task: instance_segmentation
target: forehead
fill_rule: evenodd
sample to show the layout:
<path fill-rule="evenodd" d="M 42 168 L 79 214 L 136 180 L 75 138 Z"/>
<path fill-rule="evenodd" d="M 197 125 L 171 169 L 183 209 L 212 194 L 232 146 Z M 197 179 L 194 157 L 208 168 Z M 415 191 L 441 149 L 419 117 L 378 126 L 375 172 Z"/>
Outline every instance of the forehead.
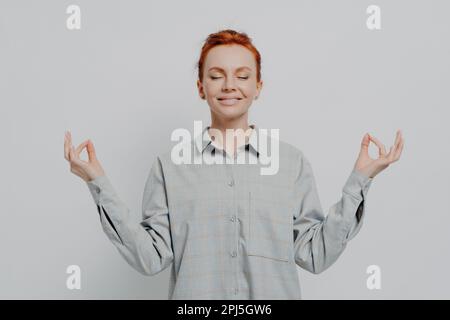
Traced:
<path fill-rule="evenodd" d="M 218 67 L 224 69 L 235 69 L 244 66 L 246 66 L 254 70 L 256 69 L 256 62 L 253 53 L 245 47 L 240 45 L 220 45 L 211 49 L 208 53 L 205 60 L 205 70 L 209 70 L 209 68 L 214 67 Z"/>

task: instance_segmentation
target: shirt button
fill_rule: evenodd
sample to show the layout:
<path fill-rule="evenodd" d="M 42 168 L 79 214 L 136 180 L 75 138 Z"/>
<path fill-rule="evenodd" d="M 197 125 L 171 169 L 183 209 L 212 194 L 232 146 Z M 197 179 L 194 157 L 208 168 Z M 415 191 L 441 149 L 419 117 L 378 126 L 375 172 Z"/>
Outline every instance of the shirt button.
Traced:
<path fill-rule="evenodd" d="M 234 185 L 234 181 L 232 180 L 228 182 L 229 187 L 230 186 L 233 186 Z"/>
<path fill-rule="evenodd" d="M 235 221 L 235 216 L 233 216 L 229 219 L 233 222 Z"/>
<path fill-rule="evenodd" d="M 231 254 L 232 257 L 236 257 L 237 254 L 236 251 L 233 251 Z"/>

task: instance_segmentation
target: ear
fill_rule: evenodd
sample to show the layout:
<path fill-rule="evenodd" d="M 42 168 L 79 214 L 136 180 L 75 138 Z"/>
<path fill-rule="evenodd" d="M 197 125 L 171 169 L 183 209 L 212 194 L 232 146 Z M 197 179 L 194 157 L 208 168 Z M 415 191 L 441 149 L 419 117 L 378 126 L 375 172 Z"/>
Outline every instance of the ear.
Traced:
<path fill-rule="evenodd" d="M 202 98 L 200 99 L 205 99 L 205 96 L 202 83 L 201 84 L 200 80 L 197 80 L 197 84 L 199 95 Z"/>
<path fill-rule="evenodd" d="M 256 96 L 258 96 L 258 98 L 263 87 L 263 82 L 261 79 L 258 84 L 257 82 L 257 94 Z"/>

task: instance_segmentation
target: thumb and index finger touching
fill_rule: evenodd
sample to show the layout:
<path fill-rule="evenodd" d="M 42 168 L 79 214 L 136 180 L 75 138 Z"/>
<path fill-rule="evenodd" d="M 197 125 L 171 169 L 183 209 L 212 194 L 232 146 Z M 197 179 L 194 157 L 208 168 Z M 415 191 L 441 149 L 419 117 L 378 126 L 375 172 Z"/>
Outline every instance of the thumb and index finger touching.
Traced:
<path fill-rule="evenodd" d="M 361 153 L 367 153 L 368 155 L 368 150 L 370 142 L 371 141 L 378 147 L 379 151 L 379 156 L 383 157 L 383 158 L 391 154 L 393 150 L 397 147 L 399 139 L 401 136 L 401 130 L 397 130 L 397 136 L 393 146 L 391 148 L 390 146 L 389 154 L 386 153 L 386 149 L 384 144 L 375 137 L 367 132 L 364 136 L 361 143 Z"/>
<path fill-rule="evenodd" d="M 86 147 L 88 155 L 89 162 L 96 159 L 96 155 L 95 148 L 91 140 L 90 139 L 86 140 L 79 145 L 76 149 L 71 144 L 71 137 L 70 132 L 66 131 L 65 152 L 65 156 L 67 152 L 69 160 L 72 160 L 76 162 L 79 161 L 83 161 L 81 162 L 86 163 L 86 161 L 81 160 L 79 156 L 82 150 Z"/>

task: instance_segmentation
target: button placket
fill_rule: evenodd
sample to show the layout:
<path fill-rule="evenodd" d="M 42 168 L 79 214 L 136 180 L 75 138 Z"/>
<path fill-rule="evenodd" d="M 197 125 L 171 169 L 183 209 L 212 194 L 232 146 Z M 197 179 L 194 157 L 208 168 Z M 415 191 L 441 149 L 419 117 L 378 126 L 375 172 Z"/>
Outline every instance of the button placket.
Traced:
<path fill-rule="evenodd" d="M 226 175 L 228 179 L 229 179 L 227 183 L 230 188 L 231 186 L 232 198 L 232 204 L 231 208 L 232 212 L 234 212 L 230 218 L 231 222 L 235 222 L 236 220 L 235 212 L 237 212 L 237 195 L 236 197 L 237 190 L 235 186 L 234 172 L 233 168 L 233 164 L 225 164 L 227 174 Z M 239 233 L 237 229 L 238 225 L 234 223 L 231 226 L 234 230 L 232 242 L 232 250 L 230 253 L 231 259 L 238 257 L 238 246 L 239 240 L 238 242 Z M 235 260 L 233 263 L 235 270 L 235 288 L 239 288 L 239 282 L 238 278 L 239 272 L 239 263 L 238 259 L 233 259 Z"/>

